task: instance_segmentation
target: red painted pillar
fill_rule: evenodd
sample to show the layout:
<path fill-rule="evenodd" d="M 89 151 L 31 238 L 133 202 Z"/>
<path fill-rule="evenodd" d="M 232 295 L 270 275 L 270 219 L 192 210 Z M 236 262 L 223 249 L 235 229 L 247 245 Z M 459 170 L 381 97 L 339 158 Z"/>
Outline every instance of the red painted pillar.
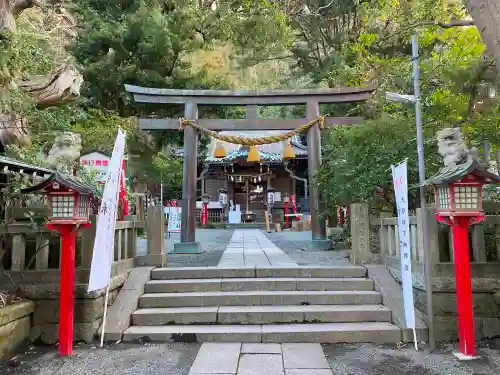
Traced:
<path fill-rule="evenodd" d="M 75 262 L 75 243 L 76 233 L 74 225 L 60 225 L 58 230 L 61 235 L 61 252 L 60 291 L 59 336 L 59 354 L 62 356 L 67 356 L 72 354 L 73 333 L 74 303 Z"/>
<path fill-rule="evenodd" d="M 205 203 L 202 204 L 201 222 L 202 225 L 206 225 L 208 221 L 208 213 L 207 204 Z"/>
<path fill-rule="evenodd" d="M 455 221 L 452 225 L 455 263 L 456 283 L 456 289 L 458 313 L 458 325 L 460 344 L 459 342 L 460 353 L 469 356 L 476 356 L 474 337 L 474 330 L 471 279 L 468 234 L 468 229 L 470 217 L 456 217 Z"/>
<path fill-rule="evenodd" d="M 289 215 L 288 217 L 289 211 L 289 204 L 287 201 L 285 204 L 285 228 L 287 228 L 288 230 L 289 224 Z"/>

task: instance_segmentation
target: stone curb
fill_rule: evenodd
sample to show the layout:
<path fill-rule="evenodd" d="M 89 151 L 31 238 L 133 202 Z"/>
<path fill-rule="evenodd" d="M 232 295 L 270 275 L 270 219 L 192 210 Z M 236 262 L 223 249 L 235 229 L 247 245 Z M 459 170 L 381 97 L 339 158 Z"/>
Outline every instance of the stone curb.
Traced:
<path fill-rule="evenodd" d="M 144 293 L 145 284 L 151 279 L 151 272 L 155 267 L 141 267 L 132 269 L 126 281 L 113 304 L 108 309 L 106 320 L 105 332 L 104 337 L 105 341 L 117 341 L 122 339 L 123 332 L 130 327 L 132 313 L 137 311 L 139 299 Z M 102 324 L 98 331 L 99 336 L 102 332 Z"/>

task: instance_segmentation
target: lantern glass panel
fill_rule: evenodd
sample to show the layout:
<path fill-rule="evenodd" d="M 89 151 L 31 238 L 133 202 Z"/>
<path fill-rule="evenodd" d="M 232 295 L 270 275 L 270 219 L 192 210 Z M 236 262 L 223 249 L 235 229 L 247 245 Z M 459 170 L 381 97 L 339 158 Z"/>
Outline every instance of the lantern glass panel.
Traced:
<path fill-rule="evenodd" d="M 450 207 L 450 199 L 448 187 L 438 187 L 438 197 L 439 209 L 449 209 Z"/>
<path fill-rule="evenodd" d="M 51 213 L 52 217 L 65 218 L 72 218 L 74 214 L 75 201 L 73 195 L 56 195 L 52 197 L 52 209 Z"/>
<path fill-rule="evenodd" d="M 470 209 L 479 209 L 480 195 L 479 186 L 475 185 L 458 185 L 454 186 L 455 208 L 456 210 L 465 209 L 465 210 Z"/>
<path fill-rule="evenodd" d="M 89 214 L 89 196 L 80 194 L 79 197 L 78 213 L 78 217 L 83 218 L 87 218 Z"/>

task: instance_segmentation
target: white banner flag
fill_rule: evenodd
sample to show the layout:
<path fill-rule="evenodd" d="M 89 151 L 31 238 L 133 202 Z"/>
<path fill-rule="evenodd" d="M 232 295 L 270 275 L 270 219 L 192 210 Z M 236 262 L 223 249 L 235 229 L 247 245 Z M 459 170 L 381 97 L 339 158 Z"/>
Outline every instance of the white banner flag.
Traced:
<path fill-rule="evenodd" d="M 125 148 L 125 133 L 119 129 L 109 166 L 100 209 L 99 212 L 91 267 L 88 288 L 88 292 L 90 292 L 107 287 L 110 280 L 114 251 L 114 242 L 116 224 L 118 200 L 118 196 L 120 185 L 120 177 Z"/>
<path fill-rule="evenodd" d="M 407 162 L 405 161 L 396 166 L 392 166 L 393 181 L 398 214 L 398 227 L 400 247 L 401 274 L 406 324 L 408 327 L 413 329 L 415 334 L 415 317 L 412 281 L 410 237 L 410 227 L 408 209 L 408 193 L 407 170 Z"/>

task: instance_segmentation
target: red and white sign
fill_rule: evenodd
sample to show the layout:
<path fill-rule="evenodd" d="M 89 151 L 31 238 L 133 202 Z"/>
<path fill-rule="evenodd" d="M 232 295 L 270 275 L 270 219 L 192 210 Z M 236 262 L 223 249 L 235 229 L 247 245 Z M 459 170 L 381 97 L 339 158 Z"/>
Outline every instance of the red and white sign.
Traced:
<path fill-rule="evenodd" d="M 107 155 L 103 153 L 97 151 L 95 152 L 91 152 L 80 157 L 80 164 L 88 169 L 96 172 L 98 182 L 104 185 L 106 181 L 109 165 L 111 158 Z"/>
<path fill-rule="evenodd" d="M 176 233 L 180 233 L 181 231 L 181 220 L 182 208 L 180 207 L 171 207 L 170 210 L 168 221 L 168 227 L 167 231 L 169 232 Z"/>

